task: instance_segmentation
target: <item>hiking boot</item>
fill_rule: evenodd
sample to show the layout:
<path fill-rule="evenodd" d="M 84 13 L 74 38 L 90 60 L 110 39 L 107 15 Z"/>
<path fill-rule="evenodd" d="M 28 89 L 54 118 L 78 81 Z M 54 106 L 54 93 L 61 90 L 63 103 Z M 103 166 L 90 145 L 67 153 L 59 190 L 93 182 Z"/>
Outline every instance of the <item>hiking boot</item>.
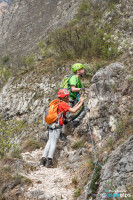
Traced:
<path fill-rule="evenodd" d="M 66 135 L 65 134 L 61 132 L 60 135 L 59 139 L 62 141 L 67 141 L 68 140 Z"/>
<path fill-rule="evenodd" d="M 80 122 L 78 121 L 72 121 L 72 127 L 75 128 L 80 125 Z"/>
<path fill-rule="evenodd" d="M 45 167 L 49 168 L 53 168 L 54 166 L 52 160 L 53 159 L 48 159 L 46 163 Z"/>
<path fill-rule="evenodd" d="M 47 159 L 44 157 L 42 157 L 40 162 L 40 166 L 41 165 L 45 166 Z"/>

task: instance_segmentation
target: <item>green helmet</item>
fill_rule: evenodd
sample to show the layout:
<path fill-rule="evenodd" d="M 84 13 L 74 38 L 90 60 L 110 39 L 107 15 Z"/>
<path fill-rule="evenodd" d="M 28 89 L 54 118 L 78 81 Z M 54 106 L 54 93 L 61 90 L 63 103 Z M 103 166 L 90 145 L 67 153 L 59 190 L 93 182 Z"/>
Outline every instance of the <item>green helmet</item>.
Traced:
<path fill-rule="evenodd" d="M 74 73 L 78 70 L 82 69 L 83 67 L 84 66 L 80 63 L 76 63 L 72 66 L 72 70 Z"/>

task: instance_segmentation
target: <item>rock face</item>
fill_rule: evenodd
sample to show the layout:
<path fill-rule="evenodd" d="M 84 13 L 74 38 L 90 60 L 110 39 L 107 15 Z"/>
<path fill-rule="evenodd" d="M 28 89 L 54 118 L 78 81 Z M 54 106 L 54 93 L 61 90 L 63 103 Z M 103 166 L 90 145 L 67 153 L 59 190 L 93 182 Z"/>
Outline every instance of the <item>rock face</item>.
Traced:
<path fill-rule="evenodd" d="M 0 0 L 0 3 L 5 2 L 9 4 L 12 0 Z"/>
<path fill-rule="evenodd" d="M 87 108 L 88 110 L 88 117 L 90 122 L 90 126 L 96 143 L 101 148 L 104 138 L 111 136 L 115 134 L 115 129 L 118 122 L 117 121 L 118 118 L 125 113 L 126 109 L 128 110 L 124 102 L 128 101 L 128 106 L 131 106 L 132 102 L 132 100 L 131 96 L 125 95 L 122 96 L 121 92 L 122 88 L 124 88 L 126 84 L 126 82 L 122 81 L 122 79 L 126 81 L 124 75 L 123 77 L 123 72 L 124 66 L 120 63 L 114 63 L 104 68 L 102 68 L 98 71 L 96 73 L 93 77 L 92 79 L 92 83 L 89 89 L 88 100 Z M 86 132 L 85 128 L 84 123 L 83 124 L 79 130 L 79 132 Z"/>
<path fill-rule="evenodd" d="M 42 115 L 49 102 L 53 100 L 53 98 L 57 98 L 56 92 L 59 87 L 60 81 L 59 77 L 56 75 L 59 73 L 58 70 L 60 70 L 60 77 L 61 79 L 64 75 L 64 73 L 68 73 L 65 67 L 60 68 L 55 70 L 54 67 L 54 62 L 52 71 L 46 73 L 45 71 L 43 72 L 38 73 L 34 71 L 28 73 L 28 74 L 21 76 L 17 79 L 14 77 L 10 78 L 6 85 L 4 86 L 0 92 L 0 112 L 3 117 L 4 120 L 13 119 L 17 117 L 21 120 L 26 120 L 30 123 L 42 119 Z M 53 61 L 47 64 L 51 65 Z M 44 65 L 42 69 L 48 66 Z"/>
<path fill-rule="evenodd" d="M 116 150 L 112 152 L 106 164 L 103 166 L 101 174 L 100 186 L 98 191 L 97 198 L 95 199 L 99 200 L 103 199 L 107 199 L 107 196 L 112 193 L 117 194 L 117 192 L 120 196 L 118 197 L 122 197 L 123 194 L 123 199 L 125 199 L 125 197 L 131 197 L 131 193 L 127 190 L 127 188 L 132 187 L 133 175 L 132 176 L 133 168 L 133 137 L 131 137 L 121 146 L 116 149 Z M 124 196 L 127 195 L 129 196 Z"/>
<path fill-rule="evenodd" d="M 65 24 L 67 20 L 68 21 L 72 19 L 76 11 L 78 4 L 81 0 L 73 0 L 69 1 L 63 0 L 64 1 L 56 0 L 53 1 L 49 0 L 44 0 L 46 1 L 38 0 L 39 1 L 33 0 L 28 1 L 26 0 L 14 0 L 9 7 L 8 12 L 5 13 L 0 19 L 0 56 L 7 54 L 9 55 L 13 55 L 15 60 L 16 58 L 17 60 L 17 56 L 21 55 L 21 57 L 27 53 L 29 51 L 31 52 L 37 45 L 43 37 L 45 37 L 47 32 L 60 25 L 61 25 Z"/>
<path fill-rule="evenodd" d="M 92 84 L 90 88 L 88 107 L 90 111 L 88 115 L 90 119 L 92 128 L 93 130 L 93 135 L 97 137 L 98 137 L 98 142 L 108 135 L 113 133 L 115 128 L 115 123 L 116 121 L 114 116 L 117 103 L 119 102 L 119 97 L 118 93 L 113 90 L 113 86 L 117 89 L 120 82 L 120 74 L 122 74 L 122 69 L 125 67 L 119 63 L 114 63 L 104 69 L 100 69 L 94 76 L 92 79 Z M 114 104 L 114 109 L 113 107 Z"/>
<path fill-rule="evenodd" d="M 128 75 L 124 73 L 125 66 L 117 62 L 105 67 L 98 70 L 92 79 L 92 83 L 89 89 L 88 99 L 88 103 L 86 105 L 87 111 L 87 115 L 84 119 L 80 127 L 74 132 L 79 134 L 82 135 L 89 133 L 88 129 L 86 125 L 89 118 L 90 129 L 95 143 L 97 155 L 99 150 L 99 149 L 103 148 L 106 143 L 110 139 L 117 137 L 116 127 L 118 123 L 118 119 L 128 113 L 129 113 L 132 106 L 133 100 L 132 98 L 133 84 L 128 84 Z M 108 194 L 105 190 L 111 191 L 112 188 L 116 188 L 119 191 L 126 191 L 125 194 L 128 193 L 125 186 L 129 184 L 130 185 L 132 181 L 132 169 L 133 171 L 132 165 L 133 157 L 132 153 L 133 145 L 133 138 L 128 139 L 123 145 L 115 150 L 109 157 L 109 159 L 105 165 L 103 166 L 100 181 L 100 186 L 98 191 L 97 200 L 106 199 Z M 108 158 L 108 154 L 105 149 L 102 155 L 103 159 Z M 79 197 L 79 200 L 85 198 L 83 194 L 83 196 Z M 87 188 L 85 188 L 86 194 L 87 192 Z"/>
<path fill-rule="evenodd" d="M 7 3 L 5 2 L 0 2 L 0 16 L 4 13 L 6 8 L 7 8 Z"/>
<path fill-rule="evenodd" d="M 4 119 L 8 119 L 13 117 L 13 118 L 18 116 L 21 120 L 24 120 L 29 118 L 29 123 L 39 119 L 39 117 L 43 114 L 45 106 L 49 104 L 48 103 L 50 96 L 48 96 L 49 91 L 53 92 L 52 91 L 51 89 L 55 87 L 55 84 L 50 84 L 49 81 L 50 80 L 49 76 L 45 76 L 40 79 L 40 84 L 37 80 L 33 74 L 34 73 L 31 73 L 20 82 L 18 81 L 13 85 L 12 85 L 13 83 L 14 79 L 10 79 L 3 89 L 1 94 L 0 109 Z M 31 78 L 34 77 L 34 80 Z M 11 85 L 14 87 L 10 87 Z M 30 112 L 32 112 L 32 116 L 31 114 Z"/>

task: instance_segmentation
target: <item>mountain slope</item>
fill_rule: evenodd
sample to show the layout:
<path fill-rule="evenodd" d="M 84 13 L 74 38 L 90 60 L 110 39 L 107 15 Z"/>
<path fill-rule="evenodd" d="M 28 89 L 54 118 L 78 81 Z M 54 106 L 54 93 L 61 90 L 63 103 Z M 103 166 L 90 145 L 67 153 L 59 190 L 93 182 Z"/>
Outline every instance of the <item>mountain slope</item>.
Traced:
<path fill-rule="evenodd" d="M 10 6 L 9 7 L 8 12 L 5 13 L 0 19 L 0 56 L 5 55 L 12 55 L 16 61 L 20 55 L 20 57 L 25 56 L 27 52 L 31 52 L 37 45 L 43 37 L 46 37 L 47 32 L 51 30 L 57 26 L 65 24 L 66 22 L 67 21 L 72 19 L 76 11 L 78 4 L 81 0 L 68 1 L 62 0 L 64 1 L 57 0 L 51 1 L 53 0 L 44 0 L 46 1 L 38 0 L 39 1 L 34 0 L 30 1 L 25 0 L 19 1 L 21 0 L 14 0 Z"/>

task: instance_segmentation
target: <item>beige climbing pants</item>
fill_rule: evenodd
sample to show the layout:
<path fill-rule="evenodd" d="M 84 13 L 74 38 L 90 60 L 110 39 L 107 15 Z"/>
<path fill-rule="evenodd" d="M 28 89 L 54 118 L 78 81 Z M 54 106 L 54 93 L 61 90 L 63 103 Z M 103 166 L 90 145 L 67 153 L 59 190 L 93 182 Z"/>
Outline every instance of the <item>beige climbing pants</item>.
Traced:
<path fill-rule="evenodd" d="M 54 158 L 53 157 L 56 147 L 56 145 L 60 135 L 61 129 L 62 128 L 55 129 L 56 125 L 54 122 L 53 124 L 49 125 L 49 138 L 46 145 L 43 153 L 43 157 L 48 158 L 46 157 L 50 158 Z"/>

